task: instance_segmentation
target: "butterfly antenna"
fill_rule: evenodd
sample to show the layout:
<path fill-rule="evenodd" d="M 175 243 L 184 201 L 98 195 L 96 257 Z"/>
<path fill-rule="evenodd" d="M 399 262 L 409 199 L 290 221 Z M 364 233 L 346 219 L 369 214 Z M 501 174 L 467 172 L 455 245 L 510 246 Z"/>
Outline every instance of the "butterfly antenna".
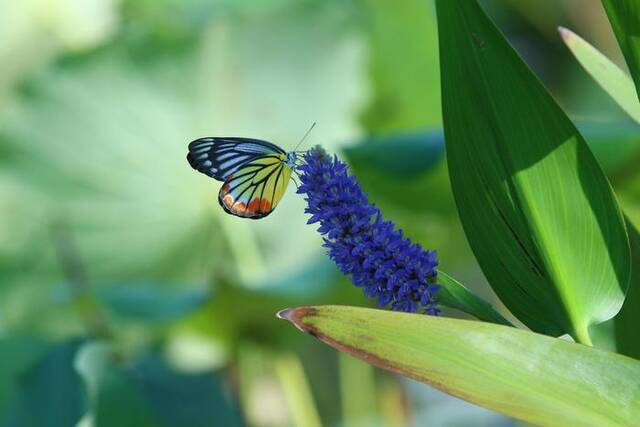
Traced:
<path fill-rule="evenodd" d="M 299 142 L 295 147 L 293 151 L 295 152 L 304 141 L 316 125 L 316 122 L 313 122 L 309 129 L 307 131 Z"/>

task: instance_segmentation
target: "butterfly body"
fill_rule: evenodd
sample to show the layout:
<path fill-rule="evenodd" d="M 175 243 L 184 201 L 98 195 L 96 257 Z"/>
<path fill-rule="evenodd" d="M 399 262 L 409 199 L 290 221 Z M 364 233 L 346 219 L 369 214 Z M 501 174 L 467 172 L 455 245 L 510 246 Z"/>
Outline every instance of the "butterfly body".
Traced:
<path fill-rule="evenodd" d="M 269 215 L 277 206 L 285 192 L 292 173 L 295 169 L 297 158 L 295 151 L 288 153 L 276 145 L 266 141 L 248 138 L 228 137 L 206 137 L 192 141 L 189 145 L 188 161 L 193 168 L 213 178 L 224 182 L 218 196 L 219 203 L 227 213 L 244 218 L 259 219 Z"/>

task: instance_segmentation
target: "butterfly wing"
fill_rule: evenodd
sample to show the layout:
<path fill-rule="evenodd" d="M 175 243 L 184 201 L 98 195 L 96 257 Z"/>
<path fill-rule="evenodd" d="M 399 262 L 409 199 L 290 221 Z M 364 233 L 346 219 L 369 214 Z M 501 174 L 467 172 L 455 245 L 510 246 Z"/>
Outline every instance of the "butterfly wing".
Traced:
<path fill-rule="evenodd" d="M 286 156 L 286 152 L 276 145 L 266 141 L 250 138 L 228 137 L 205 137 L 193 141 L 189 144 L 187 158 L 190 165 L 195 169 L 217 180 L 226 181 L 228 177 L 249 163 L 261 157 L 268 156 L 274 161 L 284 155 Z"/>
<path fill-rule="evenodd" d="M 286 155 L 281 153 L 277 155 L 264 155 L 256 158 L 244 164 L 229 175 L 219 193 L 219 202 L 226 212 L 244 218 L 258 219 L 269 215 L 275 208 L 282 198 L 288 185 L 292 170 L 286 163 Z"/>

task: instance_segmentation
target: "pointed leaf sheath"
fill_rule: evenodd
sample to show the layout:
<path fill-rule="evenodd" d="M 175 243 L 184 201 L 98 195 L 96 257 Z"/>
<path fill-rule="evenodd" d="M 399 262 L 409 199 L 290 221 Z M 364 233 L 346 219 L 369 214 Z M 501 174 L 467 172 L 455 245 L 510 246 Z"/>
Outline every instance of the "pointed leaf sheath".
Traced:
<path fill-rule="evenodd" d="M 596 81 L 630 117 L 640 124 L 640 101 L 635 90 L 633 80 L 622 70 L 614 63 L 595 48 L 579 36 L 568 29 L 560 27 L 559 30 L 563 40 L 576 58 L 584 68 Z"/>

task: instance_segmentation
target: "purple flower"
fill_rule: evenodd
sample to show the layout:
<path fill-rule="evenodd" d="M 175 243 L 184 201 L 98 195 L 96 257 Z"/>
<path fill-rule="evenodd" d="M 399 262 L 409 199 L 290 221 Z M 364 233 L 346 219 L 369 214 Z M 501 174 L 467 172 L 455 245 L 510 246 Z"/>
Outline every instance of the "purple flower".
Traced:
<path fill-rule="evenodd" d="M 297 192 L 305 195 L 308 206 L 304 211 L 312 215 L 308 223 L 320 223 L 319 231 L 324 237 L 324 247 L 328 248 L 329 256 L 339 267 L 344 274 L 350 274 L 355 285 L 362 288 L 366 296 L 377 298 L 379 306 L 391 305 L 394 311 L 419 312 L 435 315 L 439 313 L 434 294 L 437 290 L 437 257 L 435 252 L 423 250 L 419 244 L 413 244 L 389 221 L 385 221 L 379 209 L 371 203 L 353 176 L 348 176 L 348 166 L 335 157 L 331 159 L 321 147 L 315 147 L 303 155 L 301 165 L 297 167 L 301 182 Z"/>

